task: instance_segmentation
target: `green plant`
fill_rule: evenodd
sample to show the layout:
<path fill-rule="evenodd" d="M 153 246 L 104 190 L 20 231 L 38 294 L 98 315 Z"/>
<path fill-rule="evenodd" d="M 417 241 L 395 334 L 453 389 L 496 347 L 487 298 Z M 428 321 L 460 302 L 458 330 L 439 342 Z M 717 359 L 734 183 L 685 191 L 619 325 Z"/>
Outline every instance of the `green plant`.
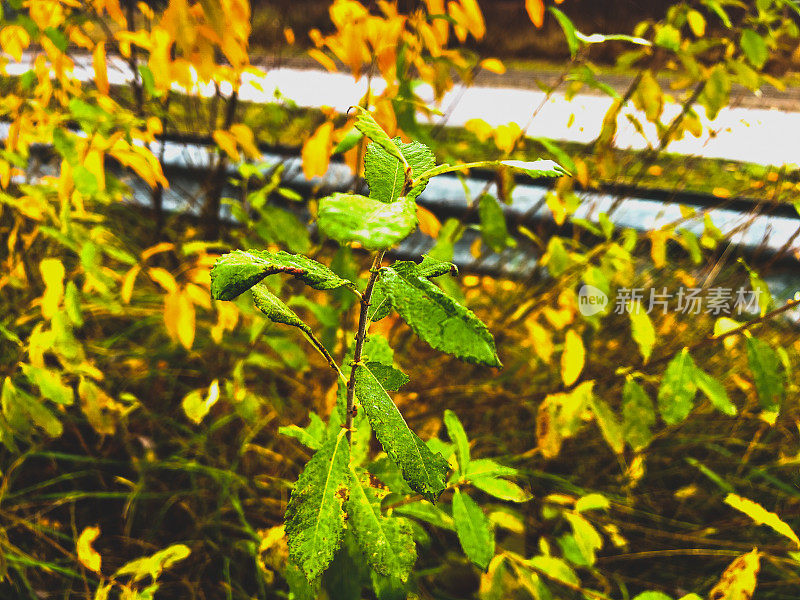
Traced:
<path fill-rule="evenodd" d="M 385 253 L 410 234 L 417 224 L 415 200 L 433 176 L 472 167 L 509 167 L 536 177 L 564 175 L 565 171 L 554 162 L 487 161 L 456 166 L 436 165 L 432 152 L 420 142 L 403 143 L 389 138 L 366 110 L 358 107 L 355 127 L 373 143 L 367 148 L 365 175 L 370 189 L 369 196 L 337 193 L 319 201 L 317 225 L 322 233 L 344 245 L 356 243 L 374 254 L 366 285 L 340 277 L 326 266 L 307 257 L 284 252 L 236 251 L 222 256 L 212 269 L 212 297 L 229 301 L 250 289 L 255 305 L 272 321 L 297 328 L 325 358 L 340 380 L 337 404 L 326 425 L 316 414 L 307 428 L 289 427 L 282 430 L 316 451 L 296 483 L 286 512 L 286 533 L 291 561 L 313 585 L 332 564 L 338 564 L 337 554 L 353 552 L 353 541 L 367 559 L 375 591 L 402 588 L 417 557 L 411 528 L 404 515 L 415 515 L 446 527 L 454 527 L 466 555 L 477 565 L 486 570 L 494 553 L 494 540 L 488 518 L 462 487 L 468 482 L 499 498 L 525 501 L 526 492 L 505 478 L 515 472 L 490 460 L 470 461 L 468 438 L 454 412 L 446 412 L 445 423 L 457 455 L 457 474 L 448 478 L 447 446 L 437 439 L 424 443 L 409 427 L 390 396 L 410 379 L 395 366 L 392 350 L 383 338 L 368 335 L 369 325 L 396 311 L 417 335 L 434 348 L 474 364 L 500 368 L 493 337 L 474 313 L 438 288 L 431 279 L 455 271 L 454 265 L 425 256 L 421 262 L 399 261 L 383 267 Z M 306 323 L 261 281 L 276 272 L 292 275 L 316 290 L 349 289 L 359 300 L 358 323 L 344 371 Z M 391 462 L 370 460 L 368 446 L 373 431 Z M 432 505 L 448 487 L 452 490 L 452 516 Z M 335 573 L 326 577 L 327 587 L 339 579 Z M 370 473 L 382 479 L 386 485 L 374 485 Z"/>

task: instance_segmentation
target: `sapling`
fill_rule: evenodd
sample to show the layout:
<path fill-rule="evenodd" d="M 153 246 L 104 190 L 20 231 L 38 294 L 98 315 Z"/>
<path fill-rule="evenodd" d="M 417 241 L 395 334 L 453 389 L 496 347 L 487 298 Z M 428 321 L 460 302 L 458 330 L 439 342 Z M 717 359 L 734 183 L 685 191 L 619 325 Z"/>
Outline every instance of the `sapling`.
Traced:
<path fill-rule="evenodd" d="M 409 380 L 395 365 L 391 349 L 383 338 L 369 335 L 369 324 L 396 312 L 422 340 L 432 347 L 470 363 L 492 367 L 501 367 L 491 332 L 475 314 L 442 291 L 431 279 L 455 271 L 455 265 L 425 256 L 421 262 L 399 261 L 384 266 L 385 253 L 406 238 L 417 226 L 416 199 L 433 176 L 473 167 L 507 167 L 535 177 L 560 177 L 566 172 L 554 161 L 485 161 L 461 165 L 437 165 L 433 153 L 423 143 L 392 140 L 365 110 L 356 106 L 355 129 L 372 141 L 365 153 L 365 174 L 370 196 L 337 193 L 319 200 L 317 223 L 320 233 L 344 245 L 355 244 L 373 253 L 366 287 L 339 276 L 328 267 L 303 255 L 253 250 L 231 252 L 218 259 L 211 273 L 213 298 L 228 301 L 250 289 L 255 305 L 272 321 L 297 328 L 323 356 L 340 381 L 337 405 L 326 424 L 314 414 L 309 428 L 283 427 L 282 432 L 298 438 L 315 452 L 296 482 L 286 511 L 285 526 L 290 560 L 314 587 L 339 553 L 362 552 L 369 566 L 369 576 L 379 597 L 391 597 L 389 590 L 402 590 L 417 557 L 408 515 L 447 528 L 454 528 L 469 559 L 485 570 L 494 553 L 494 539 L 488 519 L 463 488 L 467 482 L 501 499 L 523 501 L 528 497 L 518 486 L 502 478 L 516 473 L 488 459 L 470 461 L 467 435 L 454 413 L 446 411 L 445 424 L 455 448 L 456 473 L 441 452 L 449 447 L 438 439 L 425 443 L 409 427 L 390 396 Z M 286 273 L 317 290 L 349 289 L 359 300 L 358 321 L 347 363 L 341 367 L 307 324 L 261 281 L 275 273 Z M 373 432 L 389 460 L 369 461 L 367 449 Z M 452 486 L 452 515 L 433 506 L 448 486 Z M 370 474 L 377 474 L 387 486 L 375 485 Z M 385 506 L 389 492 L 396 496 L 390 507 Z"/>

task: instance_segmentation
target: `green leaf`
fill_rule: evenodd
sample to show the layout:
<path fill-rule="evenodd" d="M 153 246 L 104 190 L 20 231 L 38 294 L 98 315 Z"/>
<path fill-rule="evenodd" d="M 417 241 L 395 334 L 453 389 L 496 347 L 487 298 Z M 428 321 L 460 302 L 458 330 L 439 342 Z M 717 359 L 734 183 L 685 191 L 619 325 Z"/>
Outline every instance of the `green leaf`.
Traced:
<path fill-rule="evenodd" d="M 410 524 L 400 517 L 383 515 L 381 511 L 381 500 L 389 491 L 380 491 L 370 486 L 368 476 L 357 474 L 351 467 L 350 471 L 351 479 L 350 495 L 347 504 L 347 511 L 357 540 L 371 567 L 380 574 L 397 578 L 406 581 L 416 559 L 416 547 L 412 537 Z"/>
<path fill-rule="evenodd" d="M 522 171 L 533 178 L 550 177 L 559 177 L 571 174 L 560 165 L 552 160 L 525 161 L 513 160 L 496 160 L 494 161 L 481 161 L 456 165 L 443 164 L 432 169 L 415 178 L 415 187 L 418 181 L 424 180 L 428 180 L 433 177 L 450 172 L 461 171 L 472 168 L 498 168 L 503 166 Z"/>
<path fill-rule="evenodd" d="M 639 83 L 633 96 L 633 100 L 638 108 L 644 111 L 647 119 L 652 122 L 657 122 L 663 110 L 664 100 L 661 88 L 651 70 L 648 69 L 643 71 Z"/>
<path fill-rule="evenodd" d="M 286 532 L 290 558 L 301 568 L 310 582 L 327 568 L 341 542 L 345 517 L 343 505 L 347 492 L 349 461 L 349 449 L 344 428 L 336 437 L 332 437 L 315 453 L 301 474 L 292 492 L 286 512 Z"/>
<path fill-rule="evenodd" d="M 511 481 L 490 476 L 469 477 L 471 483 L 477 488 L 492 496 L 502 500 L 519 503 L 527 502 L 533 496 Z"/>
<path fill-rule="evenodd" d="M 60 420 L 41 402 L 33 396 L 19 389 L 12 384 L 10 377 L 5 377 L 0 398 L 3 414 L 13 429 L 20 421 L 23 425 L 31 422 L 46 432 L 50 437 L 57 438 L 63 433 L 63 426 Z"/>
<path fill-rule="evenodd" d="M 310 423 L 305 429 L 294 425 L 279 427 L 278 433 L 296 439 L 312 450 L 317 450 L 324 444 L 326 437 L 326 428 L 324 422 L 314 411 L 309 414 L 310 419 Z"/>
<path fill-rule="evenodd" d="M 800 549 L 800 540 L 796 534 L 789 525 L 780 518 L 776 513 L 768 511 L 761 505 L 749 499 L 730 493 L 725 497 L 725 503 L 742 512 L 752 519 L 758 525 L 766 525 L 783 536 L 789 539 Z"/>
<path fill-rule="evenodd" d="M 298 328 L 307 333 L 311 333 L 311 328 L 298 317 L 296 313 L 285 304 L 285 303 L 270 292 L 266 285 L 259 283 L 252 287 L 252 293 L 255 306 L 273 322 L 284 324 Z"/>
<path fill-rule="evenodd" d="M 404 171 L 409 168 L 408 163 L 398 147 L 389 137 L 373 118 L 368 111 L 359 106 L 351 106 L 349 110 L 355 110 L 356 114 L 356 118 L 355 127 L 376 144 L 383 148 L 387 153 L 398 161 L 403 165 Z"/>
<path fill-rule="evenodd" d="M 74 400 L 74 393 L 72 388 L 61 381 L 61 377 L 57 371 L 51 371 L 47 369 L 23 363 L 20 365 L 23 373 L 30 382 L 39 388 L 40 395 L 58 404 L 68 406 L 73 404 Z"/>
<path fill-rule="evenodd" d="M 597 493 L 590 493 L 578 499 L 575 505 L 575 512 L 582 512 L 590 510 L 603 510 L 609 508 L 610 504 L 609 500 L 601 494 Z"/>
<path fill-rule="evenodd" d="M 458 460 L 459 471 L 462 475 L 466 473 L 470 462 L 470 451 L 468 439 L 462 424 L 455 413 L 448 408 L 444 413 L 444 422 L 450 439 L 455 443 Z"/>
<path fill-rule="evenodd" d="M 340 142 L 337 144 L 332 153 L 335 154 L 345 153 L 355 147 L 365 135 L 355 127 L 347 132 Z"/>
<path fill-rule="evenodd" d="M 589 567 L 596 562 L 596 551 L 602 548 L 603 542 L 602 538 L 592 524 L 582 515 L 570 513 L 565 513 L 565 518 L 570 524 L 572 528 L 574 538 L 580 552 L 585 559 Z"/>
<path fill-rule="evenodd" d="M 624 446 L 624 440 L 622 427 L 608 404 L 594 394 L 589 394 L 589 405 L 604 438 L 614 452 L 618 454 L 622 453 Z"/>
<path fill-rule="evenodd" d="M 721 412 L 729 416 L 735 416 L 737 413 L 737 408 L 730 399 L 723 384 L 709 374 L 698 367 L 696 367 L 694 375 L 694 381 L 698 387 L 708 398 L 714 406 Z"/>
<path fill-rule="evenodd" d="M 456 531 L 459 541 L 467 557 L 477 566 L 486 571 L 495 551 L 495 541 L 490 522 L 479 506 L 467 495 L 457 488 L 452 499 L 452 508 Z"/>
<path fill-rule="evenodd" d="M 656 33 L 654 40 L 654 44 L 676 52 L 680 50 L 680 46 L 681 40 L 680 31 L 671 25 L 660 25 Z"/>
<path fill-rule="evenodd" d="M 369 250 L 385 250 L 400 242 L 412 232 L 417 224 L 416 205 L 413 200 L 403 197 L 395 202 L 387 203 L 360 195 L 336 193 L 319 201 L 317 222 L 321 232 L 327 236 L 343 244 L 357 242 Z"/>
<path fill-rule="evenodd" d="M 563 560 L 552 556 L 540 555 L 531 558 L 526 562 L 529 566 L 553 580 L 561 582 L 571 586 L 579 586 L 580 582 L 578 577 L 572 568 Z"/>
<path fill-rule="evenodd" d="M 669 362 L 663 377 L 658 393 L 658 405 L 661 416 L 667 424 L 673 425 L 681 422 L 688 416 L 692 409 L 697 388 L 693 378 L 696 367 L 686 347 Z"/>
<path fill-rule="evenodd" d="M 762 408 L 769 411 L 775 411 L 779 409 L 783 399 L 784 391 L 783 379 L 777 368 L 780 362 L 776 352 L 765 342 L 753 337 L 746 337 L 746 345 L 749 365 L 754 377 L 755 385 Z"/>
<path fill-rule="evenodd" d="M 732 23 L 729 17 L 722 7 L 720 3 L 716 0 L 701 0 L 702 3 L 718 16 L 727 29 L 732 27 Z"/>
<path fill-rule="evenodd" d="M 622 416 L 623 420 L 622 427 L 622 433 L 625 440 L 635 452 L 647 447 L 652 439 L 651 427 L 656 423 L 656 417 L 652 402 L 643 388 L 633 379 L 626 381 L 623 391 Z"/>
<path fill-rule="evenodd" d="M 647 591 L 637 595 L 633 600 L 673 600 L 672 597 L 662 592 L 656 591 Z"/>
<path fill-rule="evenodd" d="M 769 57 L 769 51 L 764 38 L 752 29 L 744 29 L 741 34 L 740 45 L 748 61 L 757 69 L 762 69 Z"/>
<path fill-rule="evenodd" d="M 413 489 L 433 503 L 445 488 L 445 478 L 450 468 L 446 460 L 439 454 L 434 455 L 416 434 L 412 432 L 380 381 L 367 365 L 359 365 L 356 370 L 355 379 L 355 391 L 361 404 L 378 439 L 392 461 L 400 467 L 404 478 Z"/>
<path fill-rule="evenodd" d="M 367 148 L 364 159 L 364 176 L 370 188 L 369 197 L 387 203 L 396 201 L 402 196 L 405 182 L 404 166 L 390 155 L 379 144 L 370 144 Z M 431 150 L 424 144 L 417 142 L 403 143 L 397 137 L 394 142 L 406 160 L 411 169 L 412 176 L 416 177 L 436 166 L 435 158 Z M 406 195 L 407 199 L 415 199 L 426 187 L 428 181 L 423 181 L 419 184 L 409 189 Z"/>
<path fill-rule="evenodd" d="M 211 293 L 213 298 L 220 300 L 231 300 L 250 288 L 270 274 L 287 273 L 301 280 L 312 288 L 320 290 L 328 290 L 345 286 L 354 287 L 353 283 L 339 277 L 324 265 L 306 257 L 281 251 L 274 253 L 263 251 L 245 251 L 237 250 L 219 258 L 211 271 Z"/>
<path fill-rule="evenodd" d="M 366 363 L 366 367 L 370 370 L 383 389 L 390 391 L 397 391 L 410 380 L 406 374 L 392 366 L 379 362 L 370 361 Z"/>
<path fill-rule="evenodd" d="M 492 459 L 486 458 L 470 459 L 467 471 L 467 477 L 482 477 L 486 476 L 497 477 L 514 477 L 519 475 L 519 470 L 498 463 Z"/>
<path fill-rule="evenodd" d="M 630 307 L 628 313 L 630 318 L 632 335 L 638 346 L 645 362 L 647 362 L 652 352 L 656 339 L 655 329 L 649 316 L 639 301 L 635 301 Z"/>
<path fill-rule="evenodd" d="M 719 64 L 713 70 L 698 100 L 705 108 L 708 119 L 713 121 L 717 116 L 720 110 L 728 103 L 731 87 L 730 78 L 724 65 Z"/>
<path fill-rule="evenodd" d="M 491 249 L 498 253 L 505 249 L 509 241 L 507 226 L 505 216 L 502 208 L 495 197 L 489 194 L 482 194 L 479 200 L 479 205 L 478 210 L 481 227 L 481 234 L 484 241 Z"/>
<path fill-rule="evenodd" d="M 560 10 L 554 7 L 549 7 L 549 11 L 553 14 L 561 27 L 563 31 L 570 51 L 571 57 L 575 57 L 579 47 L 579 41 L 576 34 L 576 28 L 570 19 Z"/>
<path fill-rule="evenodd" d="M 431 504 L 420 501 L 407 504 L 401 504 L 393 509 L 394 512 L 428 523 L 436 527 L 453 531 L 455 526 L 452 517 L 445 512 L 440 508 Z"/>
<path fill-rule="evenodd" d="M 501 366 L 492 337 L 487 328 L 472 312 L 449 296 L 427 279 L 427 264 L 432 264 L 434 260 L 430 259 L 421 265 L 411 262 L 402 261 L 381 270 L 381 284 L 395 309 L 417 335 L 435 349 L 448 353 L 468 362 L 490 366 Z"/>

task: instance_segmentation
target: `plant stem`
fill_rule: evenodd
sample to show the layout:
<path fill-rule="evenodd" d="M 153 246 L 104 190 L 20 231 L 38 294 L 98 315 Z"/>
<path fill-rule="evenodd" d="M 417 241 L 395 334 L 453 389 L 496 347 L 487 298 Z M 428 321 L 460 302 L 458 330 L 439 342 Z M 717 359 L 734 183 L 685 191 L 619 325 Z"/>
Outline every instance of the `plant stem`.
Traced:
<path fill-rule="evenodd" d="M 321 342 L 321 341 L 317 339 L 313 332 L 307 331 L 303 331 L 309 341 L 320 353 L 326 360 L 331 368 L 335 371 L 343 382 L 347 383 L 347 379 L 337 364 L 335 360 Z"/>
<path fill-rule="evenodd" d="M 358 328 L 355 340 L 355 347 L 350 376 L 347 382 L 346 411 L 346 426 L 348 443 L 351 441 L 351 435 L 355 389 L 355 376 L 357 368 L 361 361 L 362 353 L 365 340 L 368 321 L 368 311 L 374 286 L 377 280 L 385 251 L 380 251 L 375 256 L 370 271 L 370 277 L 361 298 Z"/>

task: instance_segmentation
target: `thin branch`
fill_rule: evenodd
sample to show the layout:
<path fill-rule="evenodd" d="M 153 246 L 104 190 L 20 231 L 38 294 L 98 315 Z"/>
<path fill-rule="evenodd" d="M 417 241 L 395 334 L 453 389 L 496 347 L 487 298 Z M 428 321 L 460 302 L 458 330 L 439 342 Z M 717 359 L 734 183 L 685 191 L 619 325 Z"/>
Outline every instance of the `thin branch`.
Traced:
<path fill-rule="evenodd" d="M 345 383 L 347 383 L 347 379 L 332 356 L 321 342 L 311 331 L 305 331 L 303 332 L 308 340 L 320 353 L 326 360 L 328 364 L 338 375 L 341 380 Z"/>
<path fill-rule="evenodd" d="M 368 312 L 371 302 L 372 293 L 379 274 L 381 265 L 385 252 L 381 251 L 376 254 L 370 269 L 370 276 L 360 302 L 360 312 L 353 359 L 351 366 L 350 376 L 347 382 L 346 411 L 346 418 L 347 440 L 351 442 L 351 434 L 355 393 L 355 375 L 361 360 L 368 322 Z"/>

